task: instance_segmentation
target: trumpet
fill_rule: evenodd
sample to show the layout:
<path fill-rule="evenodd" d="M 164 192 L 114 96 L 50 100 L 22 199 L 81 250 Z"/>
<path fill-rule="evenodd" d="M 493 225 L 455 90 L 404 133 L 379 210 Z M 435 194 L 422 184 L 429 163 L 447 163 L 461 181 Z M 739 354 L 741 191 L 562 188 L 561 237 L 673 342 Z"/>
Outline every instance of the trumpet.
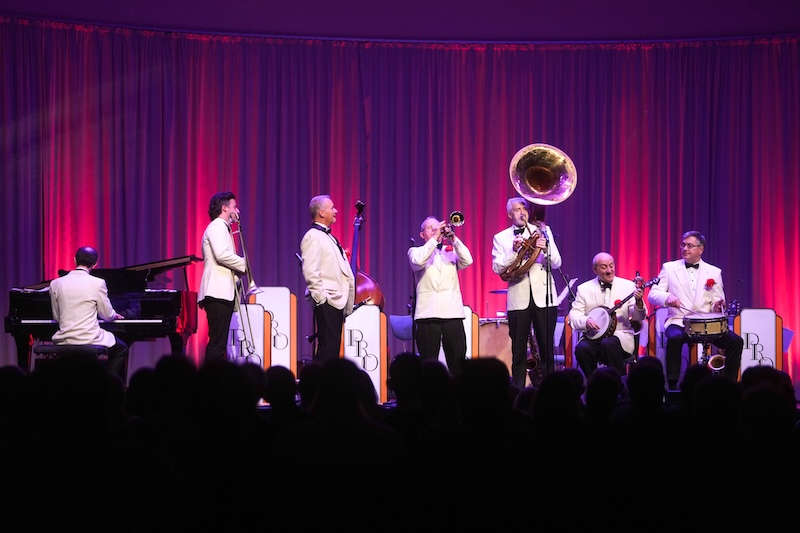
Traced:
<path fill-rule="evenodd" d="M 231 233 L 238 234 L 243 256 L 246 264 L 246 270 L 245 274 L 249 280 L 247 295 L 255 294 L 260 292 L 252 274 L 252 270 L 246 250 L 244 236 L 242 232 L 242 225 L 238 211 L 236 211 L 231 214 L 231 221 L 237 223 L 237 229 Z M 247 301 L 243 294 L 241 300 Z"/>
<path fill-rule="evenodd" d="M 465 222 L 465 217 L 463 212 L 455 210 L 450 213 L 448 217 L 448 222 L 442 230 L 443 237 L 451 241 L 455 236 L 453 229 L 453 227 L 458 227 L 462 226 Z"/>

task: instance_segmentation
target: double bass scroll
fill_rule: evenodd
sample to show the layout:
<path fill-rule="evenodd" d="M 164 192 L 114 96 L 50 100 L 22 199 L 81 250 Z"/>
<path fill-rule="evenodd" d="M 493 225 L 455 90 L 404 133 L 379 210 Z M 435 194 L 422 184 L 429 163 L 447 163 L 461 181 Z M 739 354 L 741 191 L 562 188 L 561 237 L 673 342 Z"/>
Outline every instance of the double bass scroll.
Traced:
<path fill-rule="evenodd" d="M 366 204 L 360 200 L 355 203 L 356 212 L 356 216 L 354 220 L 354 229 L 350 265 L 355 277 L 356 291 L 354 305 L 354 309 L 367 303 L 371 303 L 377 305 L 381 311 L 384 305 L 384 296 L 377 282 L 365 272 L 358 269 L 358 257 L 359 235 L 364 223 L 364 219 L 363 212 Z"/>

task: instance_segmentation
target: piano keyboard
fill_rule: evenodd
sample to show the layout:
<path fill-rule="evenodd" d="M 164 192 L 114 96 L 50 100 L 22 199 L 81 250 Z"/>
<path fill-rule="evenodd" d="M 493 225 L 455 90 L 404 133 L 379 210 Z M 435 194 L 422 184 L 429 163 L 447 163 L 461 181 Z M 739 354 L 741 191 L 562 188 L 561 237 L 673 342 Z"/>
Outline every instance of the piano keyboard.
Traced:
<path fill-rule="evenodd" d="M 161 319 L 121 319 L 111 321 L 99 320 L 98 322 L 102 324 L 106 323 L 121 324 L 161 324 L 165 321 Z M 23 319 L 18 322 L 21 324 L 43 324 L 47 325 L 49 324 L 56 325 L 57 321 L 50 319 Z"/>

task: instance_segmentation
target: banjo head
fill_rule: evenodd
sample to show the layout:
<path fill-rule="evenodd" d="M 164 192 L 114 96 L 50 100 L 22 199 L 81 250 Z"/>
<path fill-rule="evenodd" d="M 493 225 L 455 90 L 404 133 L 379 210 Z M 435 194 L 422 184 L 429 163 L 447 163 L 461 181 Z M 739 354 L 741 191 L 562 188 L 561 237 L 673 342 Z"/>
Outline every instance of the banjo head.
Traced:
<path fill-rule="evenodd" d="M 611 315 L 609 314 L 608 309 L 603 306 L 599 306 L 594 308 L 587 313 L 587 320 L 590 319 L 596 323 L 599 327 L 597 331 L 590 335 L 587 329 L 584 333 L 585 337 L 589 339 L 594 340 L 604 337 L 611 324 Z"/>

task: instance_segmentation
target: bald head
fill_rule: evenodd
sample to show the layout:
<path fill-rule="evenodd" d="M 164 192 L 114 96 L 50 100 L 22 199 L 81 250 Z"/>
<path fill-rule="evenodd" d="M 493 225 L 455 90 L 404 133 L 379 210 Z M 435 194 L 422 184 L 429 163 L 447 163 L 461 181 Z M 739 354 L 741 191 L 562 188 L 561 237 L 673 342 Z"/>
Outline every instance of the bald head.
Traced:
<path fill-rule="evenodd" d="M 609 254 L 605 252 L 600 252 L 594 256 L 592 263 L 592 268 L 599 279 L 608 283 L 612 282 L 615 276 L 615 267 L 614 258 Z"/>
<path fill-rule="evenodd" d="M 596 265 L 600 262 L 609 262 L 613 263 L 615 259 L 611 255 L 605 252 L 599 252 L 593 257 L 592 264 L 592 268 L 594 269 Z"/>

